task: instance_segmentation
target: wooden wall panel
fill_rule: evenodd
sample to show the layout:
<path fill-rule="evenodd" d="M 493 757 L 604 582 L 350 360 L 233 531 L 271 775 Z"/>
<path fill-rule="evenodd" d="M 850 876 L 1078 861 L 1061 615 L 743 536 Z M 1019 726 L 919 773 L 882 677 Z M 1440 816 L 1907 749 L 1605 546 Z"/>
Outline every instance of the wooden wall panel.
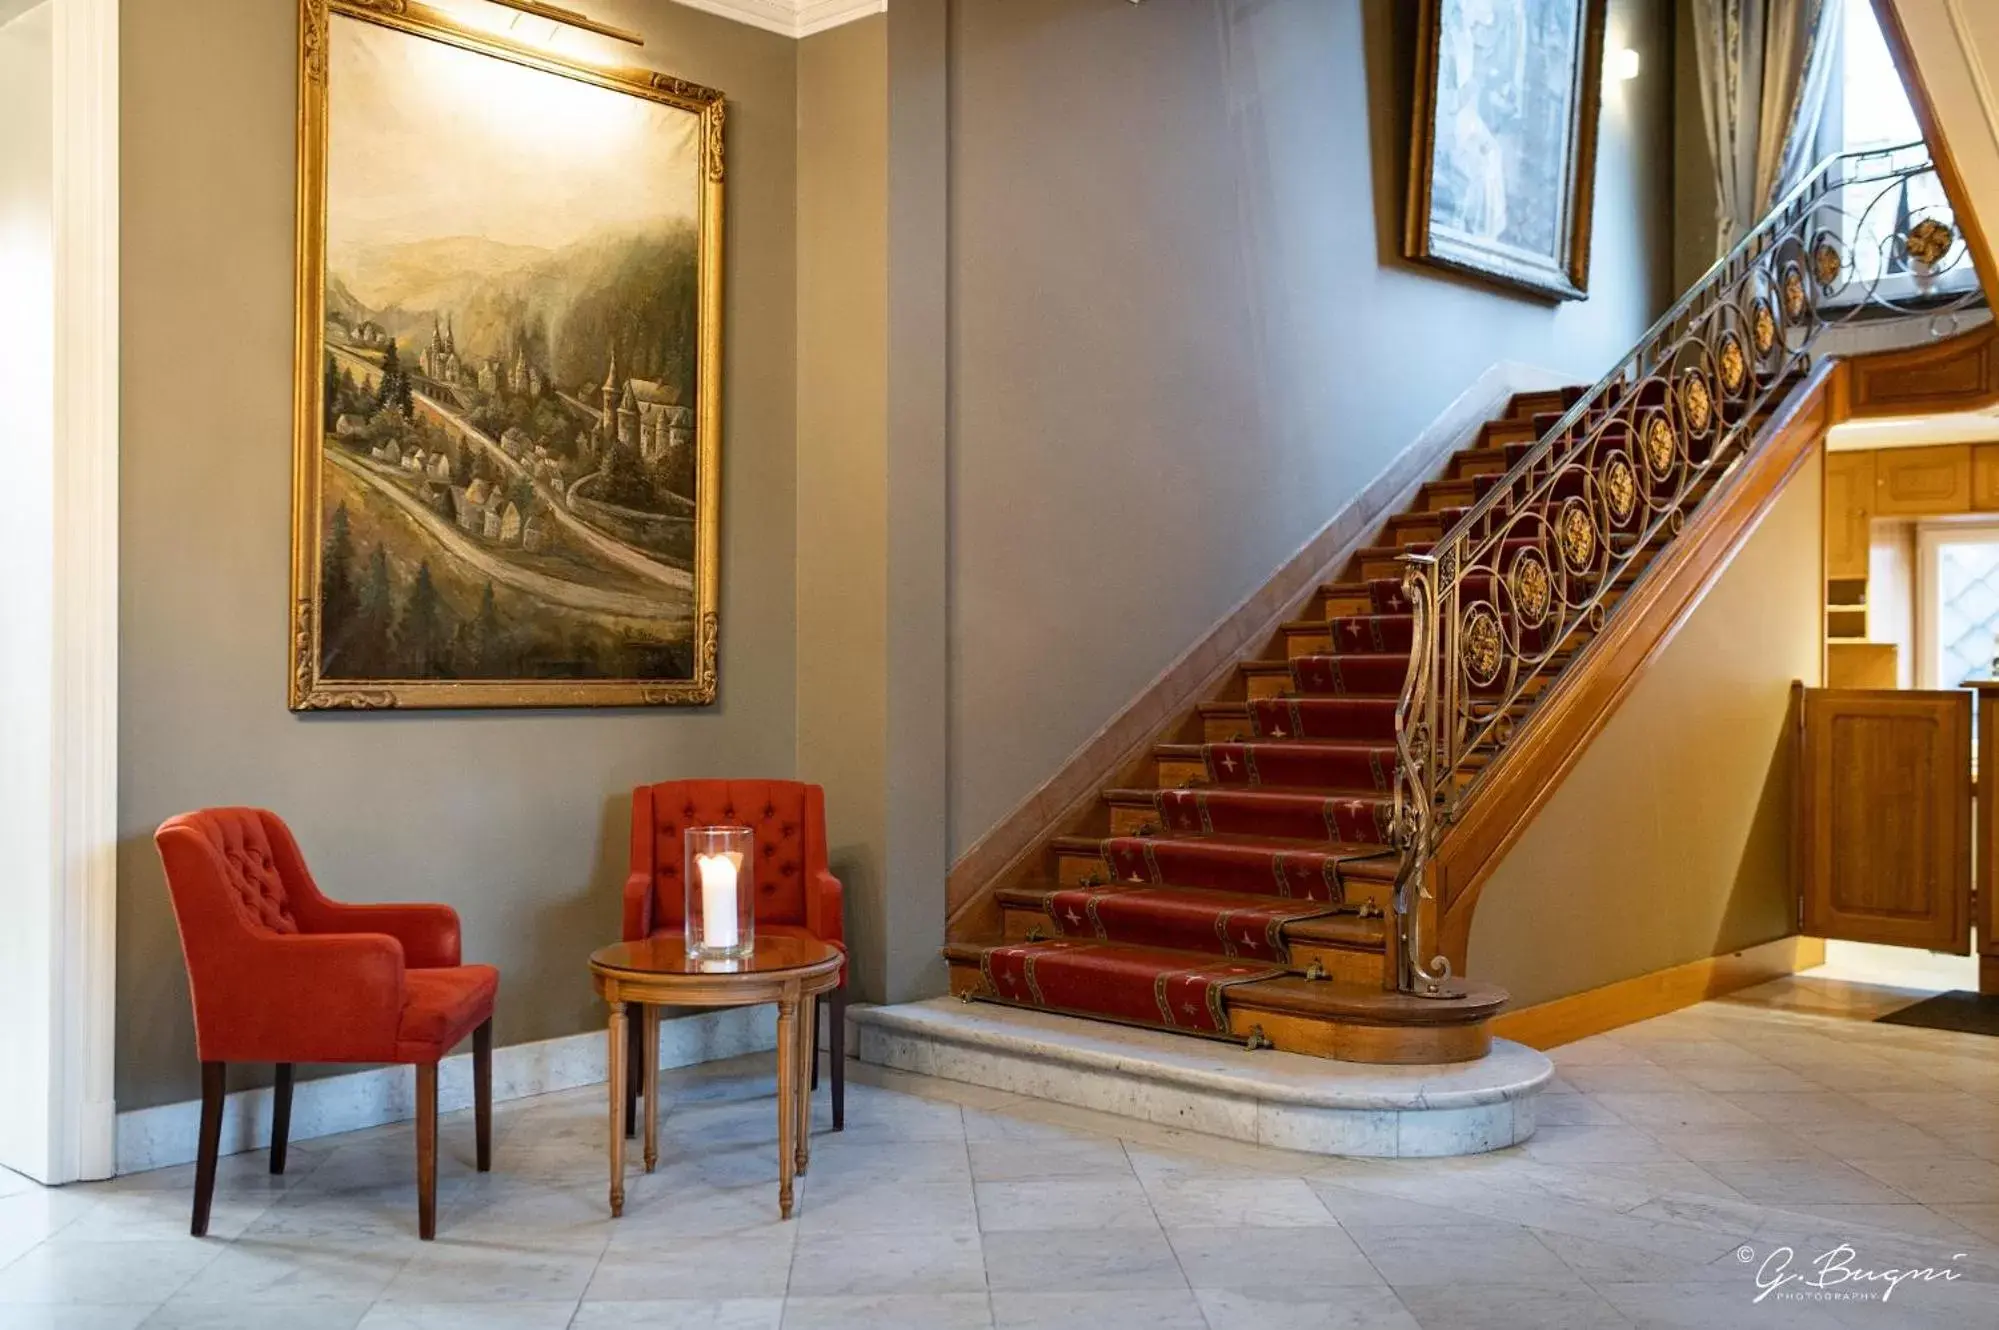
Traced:
<path fill-rule="evenodd" d="M 1875 454 L 1875 491 L 1872 512 L 1882 516 L 1937 515 L 1972 511 L 1972 449 L 1970 445 L 1945 445 L 1932 447 L 1881 450 Z"/>
<path fill-rule="evenodd" d="M 1870 451 L 1830 452 L 1826 455 L 1824 484 L 1825 532 L 1825 576 L 1829 578 L 1867 578 L 1870 554 L 1870 525 L 1875 484 L 1875 454 Z"/>

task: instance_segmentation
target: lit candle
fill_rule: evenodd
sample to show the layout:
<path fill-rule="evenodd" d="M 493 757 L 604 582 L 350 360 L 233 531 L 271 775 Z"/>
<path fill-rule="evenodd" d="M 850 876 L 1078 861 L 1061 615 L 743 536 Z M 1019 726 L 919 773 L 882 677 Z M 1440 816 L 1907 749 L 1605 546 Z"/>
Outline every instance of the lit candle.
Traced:
<path fill-rule="evenodd" d="M 740 855 L 731 852 L 698 855 L 696 860 L 701 882 L 704 944 L 707 948 L 728 949 L 738 945 L 737 896 Z"/>

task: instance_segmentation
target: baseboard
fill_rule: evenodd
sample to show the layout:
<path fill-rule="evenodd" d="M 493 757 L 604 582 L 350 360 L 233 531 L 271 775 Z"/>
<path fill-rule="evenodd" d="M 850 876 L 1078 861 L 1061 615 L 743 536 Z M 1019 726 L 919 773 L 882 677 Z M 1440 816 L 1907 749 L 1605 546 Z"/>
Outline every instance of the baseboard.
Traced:
<path fill-rule="evenodd" d="M 414 1116 L 414 1068 L 392 1065 L 299 1082 L 295 1087 L 290 1140 L 300 1141 L 408 1120 Z M 493 1061 L 493 1099 L 500 1102 L 603 1083 L 607 1078 L 607 1035 L 595 1031 L 496 1048 Z M 700 1012 L 661 1021 L 661 1067 L 679 1067 L 776 1048 L 774 1007 L 760 1006 Z M 199 1119 L 198 1099 L 119 1113 L 116 1124 L 116 1170 L 122 1174 L 187 1163 L 194 1159 Z M 223 1155 L 268 1147 L 272 1092 L 267 1086 L 227 1095 L 222 1131 Z M 440 1111 L 451 1112 L 472 1106 L 470 1052 L 446 1058 L 440 1065 L 439 1089 Z"/>
<path fill-rule="evenodd" d="M 1562 387 L 1568 380 L 1551 372 L 1513 361 L 1491 366 L 1380 473 L 1278 569 L 1267 582 L 1233 608 L 957 860 L 946 879 L 948 935 L 976 931 L 975 919 L 995 888 L 1013 874 L 1070 820 L 1088 810 L 1102 789 L 1184 714 L 1226 682 L 1242 654 L 1273 635 L 1325 581 L 1332 580 L 1387 519 L 1404 509 L 1422 483 L 1504 409 L 1513 394 Z"/>
<path fill-rule="evenodd" d="M 1668 968 L 1498 1016 L 1491 1023 L 1492 1034 L 1540 1049 L 1547 1049 L 1682 1008 L 1822 964 L 1826 956 L 1823 939 L 1792 936 L 1738 951 Z"/>

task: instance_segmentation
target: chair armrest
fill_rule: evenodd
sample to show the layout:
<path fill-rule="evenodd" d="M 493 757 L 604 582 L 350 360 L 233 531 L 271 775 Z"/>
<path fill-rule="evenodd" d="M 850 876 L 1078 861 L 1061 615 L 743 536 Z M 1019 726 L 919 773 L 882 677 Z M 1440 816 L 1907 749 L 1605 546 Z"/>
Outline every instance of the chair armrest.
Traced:
<path fill-rule="evenodd" d="M 231 949 L 227 965 L 193 984 L 199 1040 L 204 1059 L 235 1061 L 308 1062 L 393 1061 L 405 995 L 403 948 L 394 937 L 382 934 L 300 934 L 260 936 Z"/>
<path fill-rule="evenodd" d="M 454 967 L 461 963 L 460 920 L 455 910 L 442 904 L 352 904 L 327 901 L 314 912 L 310 935 L 383 934 L 401 944 L 404 964 L 410 968 Z"/>
<path fill-rule="evenodd" d="M 623 941 L 635 941 L 649 937 L 652 931 L 655 902 L 652 877 L 650 871 L 637 871 L 630 874 L 625 883 L 623 899 Z"/>
<path fill-rule="evenodd" d="M 815 873 L 806 893 L 806 927 L 815 937 L 844 947 L 843 926 L 843 885 L 829 870 L 821 869 Z"/>

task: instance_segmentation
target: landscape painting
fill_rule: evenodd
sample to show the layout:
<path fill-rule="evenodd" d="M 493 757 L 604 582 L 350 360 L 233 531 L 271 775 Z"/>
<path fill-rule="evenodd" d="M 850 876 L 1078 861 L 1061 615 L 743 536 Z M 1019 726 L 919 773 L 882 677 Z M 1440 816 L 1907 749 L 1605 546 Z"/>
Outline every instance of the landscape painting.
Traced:
<path fill-rule="evenodd" d="M 293 709 L 709 703 L 716 690 L 721 96 L 668 76 L 587 68 L 463 28 L 411 0 L 302 0 L 300 308 L 291 696 Z"/>
<path fill-rule="evenodd" d="M 1558 299 L 1583 299 L 1587 292 L 1592 194 L 1605 10 L 1604 0 L 1424 0 L 1418 35 L 1417 84 L 1406 252 L 1410 257 L 1472 273 Z"/>

